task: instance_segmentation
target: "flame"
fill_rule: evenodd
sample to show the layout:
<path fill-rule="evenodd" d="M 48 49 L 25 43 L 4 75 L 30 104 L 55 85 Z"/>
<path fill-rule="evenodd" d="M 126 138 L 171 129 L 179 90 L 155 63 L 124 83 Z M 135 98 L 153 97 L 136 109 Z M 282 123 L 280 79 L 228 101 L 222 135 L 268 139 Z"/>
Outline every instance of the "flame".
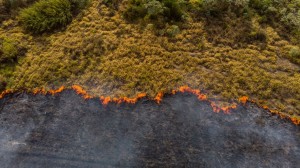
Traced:
<path fill-rule="evenodd" d="M 241 104 L 246 104 L 249 99 L 247 96 L 243 96 L 239 98 L 239 102 L 243 103 Z"/>
<path fill-rule="evenodd" d="M 222 111 L 227 114 L 231 113 L 230 112 L 230 110 L 237 108 L 236 104 L 234 104 L 230 106 L 225 106 L 221 107 L 214 102 L 208 100 L 207 95 L 201 93 L 201 91 L 197 89 L 193 89 L 186 85 L 184 86 L 179 87 L 179 91 L 183 93 L 186 92 L 191 93 L 197 96 L 197 98 L 201 101 L 208 101 L 213 109 L 213 111 L 218 113 Z"/>
<path fill-rule="evenodd" d="M 124 97 L 118 98 L 113 98 L 101 96 L 100 99 L 103 105 L 107 105 L 109 102 L 113 102 L 119 104 L 123 103 L 134 104 L 139 100 L 142 98 L 146 97 L 146 93 L 141 93 L 137 94 L 137 96 L 133 98 Z"/>
<path fill-rule="evenodd" d="M 182 86 L 177 90 L 173 90 L 172 89 L 171 94 L 175 94 L 178 92 L 184 93 L 184 92 L 193 94 L 201 101 L 205 101 L 209 102 L 213 110 L 213 111 L 218 113 L 222 111 L 226 114 L 229 114 L 232 109 L 236 109 L 237 108 L 237 104 L 235 103 L 229 106 L 221 106 L 214 102 L 208 99 L 207 95 L 203 94 L 202 94 L 200 90 L 190 88 L 189 86 L 185 85 L 186 86 Z M 296 116 L 292 116 L 272 109 L 265 105 L 261 106 L 254 100 L 246 96 L 242 96 L 237 100 L 244 105 L 248 102 L 249 102 L 253 103 L 266 110 L 273 114 L 277 114 L 280 118 L 284 119 L 288 119 L 297 125 L 300 125 L 300 118 Z M 104 106 L 111 102 L 118 103 L 116 104 L 125 103 L 134 104 L 139 100 L 142 98 L 146 97 L 146 93 L 139 93 L 133 98 L 123 97 L 119 98 L 115 98 L 100 96 L 100 100 Z M 41 89 L 35 89 L 31 91 L 34 95 L 38 94 L 42 94 L 44 95 L 49 94 L 54 95 L 60 93 L 67 89 L 63 86 L 62 86 L 56 90 L 52 90 L 46 91 L 47 90 L 43 88 Z M 85 99 L 90 99 L 94 97 L 90 95 L 81 87 L 82 86 L 77 85 L 73 85 L 71 88 L 79 95 L 80 95 Z M 161 103 L 163 98 L 164 94 L 163 92 L 159 92 L 153 100 L 154 100 L 159 104 Z M 1 93 L 0 94 L 0 99 L 4 98 L 7 94 L 15 93 L 17 91 L 11 90 L 6 90 Z"/>
<path fill-rule="evenodd" d="M 77 85 L 73 85 L 72 88 L 78 95 L 83 95 L 81 96 L 85 99 L 89 99 L 94 98 L 88 94 L 81 86 Z"/>
<path fill-rule="evenodd" d="M 207 100 L 207 96 L 205 94 L 201 94 L 201 91 L 196 89 L 192 89 L 189 87 L 185 85 L 186 86 L 181 86 L 179 89 L 179 91 L 183 93 L 184 92 L 192 93 L 192 94 L 196 95 L 198 99 L 204 101 L 202 100 Z"/>
<path fill-rule="evenodd" d="M 1 93 L 0 94 L 0 99 L 4 98 L 5 96 L 11 93 L 13 93 L 13 90 L 5 90 Z"/>
<path fill-rule="evenodd" d="M 154 99 L 159 105 L 160 103 L 161 102 L 164 95 L 163 92 L 159 92 Z"/>
<path fill-rule="evenodd" d="M 62 85 L 59 89 L 55 90 L 51 90 L 48 92 L 52 95 L 54 95 L 58 93 L 60 93 L 66 88 L 63 86 Z"/>
<path fill-rule="evenodd" d="M 103 105 L 107 105 L 111 100 L 111 99 L 112 98 L 108 97 L 101 96 L 100 99 L 101 100 Z"/>

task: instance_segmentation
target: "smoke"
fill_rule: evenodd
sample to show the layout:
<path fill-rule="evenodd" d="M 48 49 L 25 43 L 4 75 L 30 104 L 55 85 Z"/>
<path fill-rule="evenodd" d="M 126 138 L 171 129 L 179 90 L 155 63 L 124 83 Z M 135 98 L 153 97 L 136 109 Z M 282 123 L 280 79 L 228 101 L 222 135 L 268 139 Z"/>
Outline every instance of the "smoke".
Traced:
<path fill-rule="evenodd" d="M 299 165 L 300 151 L 299 126 L 293 125 L 290 121 L 282 120 L 266 111 L 251 104 L 244 106 L 239 106 L 228 114 L 213 112 L 210 102 L 204 101 L 199 101 L 197 96 L 186 93 L 180 93 L 164 97 L 160 104 L 143 98 L 135 104 L 121 103 L 123 104 L 110 103 L 104 107 L 98 98 L 85 100 L 73 91 L 66 90 L 56 96 L 46 95 L 32 95 L 28 94 L 12 95 L 11 99 L 5 98 L 0 100 L 0 120 L 1 127 L 0 136 L 1 148 L 0 159 L 1 167 L 41 167 L 46 165 L 50 167 L 231 167 L 295 167 Z"/>

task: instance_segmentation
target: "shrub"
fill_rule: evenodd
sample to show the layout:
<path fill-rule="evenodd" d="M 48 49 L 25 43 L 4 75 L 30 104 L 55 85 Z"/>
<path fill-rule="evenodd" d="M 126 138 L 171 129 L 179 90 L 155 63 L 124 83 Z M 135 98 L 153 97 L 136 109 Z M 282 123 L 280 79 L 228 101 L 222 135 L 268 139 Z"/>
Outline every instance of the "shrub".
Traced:
<path fill-rule="evenodd" d="M 145 3 L 141 0 L 131 0 L 130 3 L 127 8 L 123 15 L 124 16 L 126 20 L 131 21 L 135 21 L 140 18 L 144 18 L 147 14 L 147 11 L 145 7 Z"/>
<path fill-rule="evenodd" d="M 38 0 L 3 0 L 3 5 L 7 11 L 12 11 L 10 10 L 16 9 L 20 7 L 25 7 L 31 4 L 36 1 Z"/>
<path fill-rule="evenodd" d="M 69 1 L 67 0 L 42 0 L 37 2 L 30 7 L 25 9 L 20 12 L 19 19 L 23 26 L 26 30 L 29 30 L 35 33 L 39 33 L 55 29 L 56 28 L 65 26 L 70 22 L 72 17 L 71 12 L 71 5 Z"/>
<path fill-rule="evenodd" d="M 272 0 L 250 0 L 250 1 L 249 5 L 253 8 L 257 10 L 258 12 L 263 13 L 272 5 Z"/>
<path fill-rule="evenodd" d="M 166 29 L 166 31 L 167 35 L 171 37 L 175 37 L 176 35 L 180 33 L 180 28 L 176 25 L 172 25 Z"/>
<path fill-rule="evenodd" d="M 206 16 L 219 17 L 225 13 L 226 13 L 229 11 L 230 11 L 239 15 L 243 13 L 248 7 L 249 3 L 249 0 L 196 0 L 196 5 L 197 3 L 199 12 L 205 14 Z"/>
<path fill-rule="evenodd" d="M 20 42 L 15 41 L 11 39 L 5 38 L 0 38 L 0 62 L 1 64 L 6 63 L 15 63 L 17 60 L 19 56 L 25 55 L 26 51 L 26 49 L 24 46 L 20 45 Z"/>
<path fill-rule="evenodd" d="M 298 47 L 292 47 L 289 52 L 289 56 L 293 59 L 300 59 L 300 48 Z"/>
<path fill-rule="evenodd" d="M 164 8 L 164 16 L 168 18 L 170 20 L 180 21 L 182 20 L 182 16 L 184 15 L 183 9 L 184 5 L 184 2 L 179 0 L 161 0 L 162 4 L 163 2 Z"/>
<path fill-rule="evenodd" d="M 142 19 L 148 19 L 153 22 L 157 24 L 160 24 L 160 22 L 181 21 L 184 14 L 183 5 L 184 1 L 178 0 L 131 0 L 125 12 L 124 11 L 124 16 L 127 20 L 132 21 L 134 21 L 141 18 Z"/>
<path fill-rule="evenodd" d="M 14 41 L 4 38 L 6 39 L 1 39 L 0 45 L 1 43 L 0 52 L 0 61 L 1 63 L 6 62 L 15 62 L 17 58 L 18 53 L 18 49 L 16 43 Z"/>

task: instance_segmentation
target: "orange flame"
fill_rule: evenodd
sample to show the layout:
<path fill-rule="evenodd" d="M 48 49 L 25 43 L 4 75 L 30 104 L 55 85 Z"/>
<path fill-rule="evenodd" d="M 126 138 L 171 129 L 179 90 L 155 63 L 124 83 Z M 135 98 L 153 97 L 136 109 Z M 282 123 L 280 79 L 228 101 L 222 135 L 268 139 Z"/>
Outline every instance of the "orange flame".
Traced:
<path fill-rule="evenodd" d="M 109 102 L 113 102 L 119 104 L 123 103 L 134 104 L 139 100 L 142 98 L 146 97 L 146 93 L 141 93 L 137 94 L 137 96 L 133 98 L 124 97 L 120 98 L 113 98 L 101 96 L 100 99 L 103 105 L 107 105 Z"/>
<path fill-rule="evenodd" d="M 112 98 L 108 97 L 101 96 L 100 99 L 101 100 L 103 105 L 107 105 L 111 100 L 111 99 Z"/>
<path fill-rule="evenodd" d="M 164 95 L 163 92 L 159 92 L 154 99 L 159 105 L 160 103 L 161 102 Z"/>
<path fill-rule="evenodd" d="M 52 95 L 54 95 L 58 93 L 60 93 L 66 88 L 63 86 L 62 85 L 59 89 L 55 90 L 51 90 L 48 92 Z"/>
<path fill-rule="evenodd" d="M 89 99 L 94 98 L 88 94 L 81 86 L 77 85 L 73 85 L 72 88 L 77 94 L 82 95 L 83 98 L 85 99 Z"/>
<path fill-rule="evenodd" d="M 246 96 L 241 97 L 239 98 L 239 102 L 243 103 L 241 104 L 246 104 L 246 102 L 250 99 Z"/>
<path fill-rule="evenodd" d="M 5 96 L 11 93 L 13 93 L 13 90 L 5 90 L 1 93 L 0 94 L 0 99 L 4 98 Z"/>
<path fill-rule="evenodd" d="M 229 106 L 223 106 L 223 107 L 218 105 L 214 102 L 209 100 L 208 99 L 206 95 L 201 93 L 201 91 L 196 89 L 193 89 L 187 86 L 182 86 L 177 90 L 172 90 L 171 92 L 174 96 L 177 92 L 181 92 L 183 93 L 185 92 L 194 94 L 200 100 L 209 102 L 213 110 L 213 111 L 218 113 L 222 111 L 227 114 L 229 114 L 231 110 L 237 108 L 237 104 L 234 103 L 233 105 Z M 139 93 L 136 97 L 132 98 L 125 97 L 117 98 L 113 98 L 101 96 L 100 99 L 103 105 L 106 105 L 111 102 L 118 103 L 118 104 L 123 103 L 128 103 L 133 104 L 135 103 L 142 98 L 146 97 L 146 93 Z M 300 125 L 300 118 L 295 116 L 291 116 L 275 110 L 270 109 L 268 106 L 264 105 L 265 106 L 258 106 L 268 111 L 281 117 L 281 118 L 285 118 L 291 120 L 294 124 L 299 125 Z M 54 95 L 61 92 L 65 90 L 65 86 L 62 86 L 56 90 L 52 90 L 46 91 L 44 88 L 40 89 L 35 89 L 31 92 L 35 95 L 38 94 L 45 94 L 43 95 L 49 94 Z M 85 99 L 90 99 L 94 97 L 90 95 L 81 87 L 82 86 L 77 85 L 73 85 L 72 88 L 78 95 L 80 95 Z M 259 105 L 255 100 L 253 100 L 246 96 L 243 96 L 238 99 L 240 103 L 245 104 L 249 102 Z M 163 92 L 159 92 L 154 99 L 158 104 L 162 101 L 164 94 Z M 0 99 L 2 99 L 5 95 L 16 92 L 12 90 L 6 90 L 1 93 L 0 94 Z"/>

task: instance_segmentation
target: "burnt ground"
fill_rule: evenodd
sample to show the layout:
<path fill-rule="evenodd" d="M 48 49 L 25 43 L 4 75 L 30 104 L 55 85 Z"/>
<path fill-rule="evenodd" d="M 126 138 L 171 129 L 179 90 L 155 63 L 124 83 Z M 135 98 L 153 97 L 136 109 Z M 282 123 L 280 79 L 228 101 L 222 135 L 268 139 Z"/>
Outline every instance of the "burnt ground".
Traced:
<path fill-rule="evenodd" d="M 252 104 L 240 106 L 229 115 L 221 113 L 214 113 L 208 102 L 198 101 L 196 97 L 187 93 L 181 93 L 171 96 L 166 96 L 160 105 L 146 99 L 140 100 L 136 105 L 124 104 L 119 105 L 113 104 L 103 107 L 98 99 L 84 100 L 73 91 L 67 90 L 55 96 L 34 95 L 23 93 L 9 95 L 0 100 L 0 168 L 26 167 L 30 168 L 39 167 L 146 167 L 226 167 L 230 168 L 239 167 L 284 167 L 286 168 L 300 166 L 300 129 L 289 121 L 281 119 Z"/>

